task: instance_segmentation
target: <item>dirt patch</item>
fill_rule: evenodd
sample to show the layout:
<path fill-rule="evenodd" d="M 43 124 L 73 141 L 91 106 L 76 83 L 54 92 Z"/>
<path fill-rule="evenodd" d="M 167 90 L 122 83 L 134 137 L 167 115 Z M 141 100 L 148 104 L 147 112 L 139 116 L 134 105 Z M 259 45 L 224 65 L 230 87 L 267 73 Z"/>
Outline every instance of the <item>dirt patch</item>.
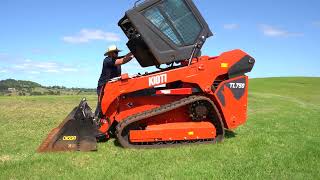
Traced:
<path fill-rule="evenodd" d="M 11 161 L 12 159 L 13 158 L 8 155 L 1 155 L 0 158 L 0 162 L 2 162 Z"/>
<path fill-rule="evenodd" d="M 303 108 L 307 108 L 311 107 L 315 108 L 319 108 L 319 106 L 309 103 L 305 102 L 293 97 L 285 96 L 276 94 L 266 93 L 258 93 L 254 92 L 250 94 L 265 98 L 275 98 L 280 99 L 282 100 L 291 102 Z"/>

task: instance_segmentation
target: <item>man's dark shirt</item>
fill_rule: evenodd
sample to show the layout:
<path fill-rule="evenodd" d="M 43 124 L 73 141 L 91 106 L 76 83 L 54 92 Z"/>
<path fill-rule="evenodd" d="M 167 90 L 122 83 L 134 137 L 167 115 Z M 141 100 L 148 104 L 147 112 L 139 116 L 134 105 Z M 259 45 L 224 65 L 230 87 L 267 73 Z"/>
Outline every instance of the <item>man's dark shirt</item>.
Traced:
<path fill-rule="evenodd" d="M 109 80 L 113 78 L 118 77 L 121 75 L 121 66 L 116 66 L 115 64 L 115 60 L 114 60 L 110 57 L 106 57 L 104 60 L 103 65 L 102 72 L 99 79 L 98 84 L 98 86 L 102 86 L 108 82 Z M 117 58 L 121 58 L 123 57 L 119 57 Z"/>

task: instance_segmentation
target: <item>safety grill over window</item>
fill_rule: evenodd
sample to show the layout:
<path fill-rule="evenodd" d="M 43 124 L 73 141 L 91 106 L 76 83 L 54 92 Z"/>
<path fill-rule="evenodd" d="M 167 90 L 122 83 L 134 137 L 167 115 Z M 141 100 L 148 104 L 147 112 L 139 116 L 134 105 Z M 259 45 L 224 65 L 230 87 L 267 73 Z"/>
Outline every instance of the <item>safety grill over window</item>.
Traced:
<path fill-rule="evenodd" d="M 191 11 L 186 5 L 184 1 L 178 0 L 167 0 L 149 9 L 144 12 L 144 16 L 175 44 L 179 46 L 194 44 L 201 31 L 201 26 Z"/>

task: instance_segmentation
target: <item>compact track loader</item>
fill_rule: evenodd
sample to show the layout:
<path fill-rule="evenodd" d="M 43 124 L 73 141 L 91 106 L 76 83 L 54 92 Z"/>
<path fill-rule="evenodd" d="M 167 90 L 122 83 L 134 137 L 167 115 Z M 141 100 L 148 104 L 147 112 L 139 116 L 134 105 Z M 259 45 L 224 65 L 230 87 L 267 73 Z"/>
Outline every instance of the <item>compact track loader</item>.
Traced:
<path fill-rule="evenodd" d="M 118 24 L 128 38 L 128 47 L 142 67 L 156 66 L 159 71 L 131 76 L 124 74 L 111 80 L 104 86 L 100 96 L 101 109 L 102 115 L 98 121 L 94 119 L 90 108 L 85 99 L 81 101 L 80 105 L 74 109 L 60 126 L 54 129 L 39 147 L 37 152 L 60 151 L 92 151 L 97 149 L 97 139 L 103 138 L 107 139 L 115 137 L 120 145 L 126 148 L 154 148 L 199 143 L 211 143 L 223 141 L 226 129 L 231 130 L 245 123 L 247 116 L 247 106 L 248 78 L 245 74 L 251 71 L 255 62 L 254 58 L 239 49 L 225 52 L 218 56 L 201 56 L 201 49 L 207 38 L 213 35 L 207 24 L 194 4 L 191 0 L 148 0 L 135 5 L 132 9 L 128 10 Z"/>

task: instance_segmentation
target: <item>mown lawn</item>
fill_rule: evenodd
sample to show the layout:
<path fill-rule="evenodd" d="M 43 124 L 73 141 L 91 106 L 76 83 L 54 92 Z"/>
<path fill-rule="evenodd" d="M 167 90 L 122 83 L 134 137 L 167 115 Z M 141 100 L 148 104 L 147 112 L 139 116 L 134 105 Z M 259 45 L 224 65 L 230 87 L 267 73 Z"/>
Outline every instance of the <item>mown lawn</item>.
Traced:
<path fill-rule="evenodd" d="M 49 131 L 60 123 L 64 118 L 81 99 L 81 96 L 12 97 L 0 97 L 0 179 L 52 179 L 56 178 L 73 179 L 169 179 L 281 179 L 320 179 L 320 78 L 269 78 L 267 79 L 250 79 L 249 106 L 249 118 L 246 124 L 235 131 L 236 136 L 227 138 L 223 143 L 219 144 L 186 146 L 176 148 L 145 150 L 124 149 L 114 145 L 114 140 L 99 144 L 99 152 L 85 153 L 76 152 L 72 153 L 59 153 L 37 154 L 35 150 Z M 91 105 L 95 106 L 96 96 L 88 96 Z"/>

